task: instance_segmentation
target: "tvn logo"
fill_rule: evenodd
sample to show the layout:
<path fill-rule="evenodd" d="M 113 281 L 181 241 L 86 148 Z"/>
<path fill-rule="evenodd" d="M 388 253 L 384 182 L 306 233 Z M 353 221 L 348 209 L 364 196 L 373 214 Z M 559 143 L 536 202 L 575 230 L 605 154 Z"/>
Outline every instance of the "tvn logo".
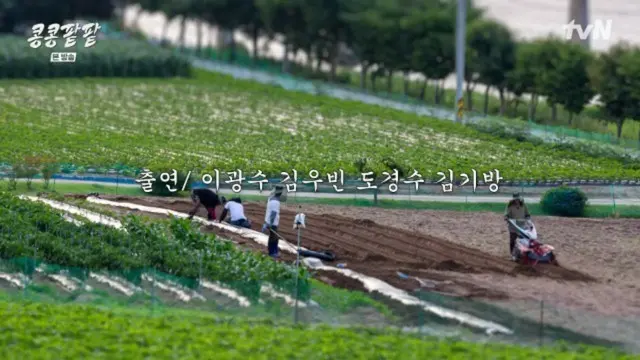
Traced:
<path fill-rule="evenodd" d="M 75 63 L 76 59 L 76 53 L 74 52 L 52 52 L 50 56 L 50 63 Z"/>
<path fill-rule="evenodd" d="M 591 33 L 593 32 L 593 40 L 610 40 L 612 31 L 612 20 L 608 20 L 604 21 L 597 19 L 593 24 L 589 24 L 585 27 L 578 24 L 575 24 L 575 20 L 573 20 L 569 23 L 562 26 L 565 33 L 565 38 L 570 41 L 573 37 L 574 33 L 577 33 L 578 38 L 581 40 L 588 40 Z"/>

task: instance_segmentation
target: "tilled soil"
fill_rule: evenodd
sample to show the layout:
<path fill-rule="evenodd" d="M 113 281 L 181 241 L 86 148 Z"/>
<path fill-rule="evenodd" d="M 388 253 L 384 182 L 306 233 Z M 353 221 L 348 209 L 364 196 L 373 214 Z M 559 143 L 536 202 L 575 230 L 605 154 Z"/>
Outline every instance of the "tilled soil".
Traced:
<path fill-rule="evenodd" d="M 391 284 L 408 290 L 421 287 L 417 280 L 407 280 L 400 277 L 397 272 L 419 276 L 424 279 L 432 280 L 437 290 L 464 296 L 477 296 L 493 298 L 503 298 L 507 295 L 502 292 L 476 286 L 472 281 L 465 283 L 457 280 L 455 286 L 437 272 L 448 271 L 470 274 L 492 273 L 511 276 L 522 275 L 548 278 L 567 281 L 594 281 L 594 278 L 580 272 L 555 266 L 541 266 L 534 270 L 517 266 L 506 258 L 502 258 L 476 249 L 407 229 L 386 227 L 371 220 L 350 218 L 333 214 L 319 214 L 307 212 L 306 229 L 303 230 L 303 246 L 314 251 L 330 250 L 337 255 L 336 263 L 345 263 L 347 267 L 367 275 L 379 278 Z M 101 196 L 105 199 L 170 209 L 181 212 L 188 212 L 193 205 L 186 199 L 169 199 L 146 197 L 112 196 Z M 291 224 L 287 224 L 287 220 L 295 218 L 295 211 L 283 208 L 281 212 L 281 225 L 278 232 L 285 239 L 291 243 L 295 242 L 296 233 Z M 264 218 L 265 205 L 256 203 L 245 203 L 245 213 L 252 222 L 255 230 L 259 230 Z M 262 247 L 236 235 L 210 226 L 209 230 L 251 248 L 258 248 L 264 251 Z M 283 261 L 293 260 L 293 255 L 283 254 Z M 198 216 L 206 216 L 203 208 Z"/>
<path fill-rule="evenodd" d="M 536 320 L 541 300 L 552 315 L 548 322 L 582 332 L 622 342 L 619 333 L 636 334 L 640 317 L 640 267 L 636 264 L 640 253 L 640 220 L 618 219 L 571 219 L 551 217 L 535 217 L 541 238 L 556 247 L 562 267 L 543 265 L 532 270 L 514 265 L 508 258 L 508 235 L 501 215 L 487 212 L 470 212 L 395 210 L 372 208 L 317 205 L 293 206 L 285 203 L 281 213 L 280 235 L 293 244 L 297 236 L 292 227 L 295 213 L 302 210 L 307 216 L 307 228 L 303 231 L 302 246 L 315 251 L 332 250 L 346 267 L 375 278 L 381 279 L 396 287 L 409 291 L 422 289 L 432 292 L 481 300 Z M 165 208 L 186 213 L 193 207 L 189 200 L 150 197 L 100 196 L 108 200 Z M 360 282 L 331 271 L 316 272 L 315 278 L 334 286 L 355 290 L 365 290 Z M 232 241 L 248 251 L 266 253 L 266 248 L 252 241 L 212 226 L 203 226 L 201 230 L 214 233 Z M 245 211 L 257 231 L 263 222 L 265 205 L 256 203 L 245 203 Z M 135 213 L 155 217 L 164 216 L 116 207 L 104 207 L 119 213 Z M 296 256 L 282 251 L 279 261 L 294 262 Z M 207 217 L 202 208 L 197 216 Z M 524 312 L 518 304 L 528 304 Z"/>

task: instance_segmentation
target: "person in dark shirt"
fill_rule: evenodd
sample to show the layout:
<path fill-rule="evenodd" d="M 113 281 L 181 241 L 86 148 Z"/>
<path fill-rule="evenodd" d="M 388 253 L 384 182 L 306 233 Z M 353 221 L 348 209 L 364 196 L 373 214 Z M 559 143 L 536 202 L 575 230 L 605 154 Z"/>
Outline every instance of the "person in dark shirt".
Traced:
<path fill-rule="evenodd" d="M 189 219 L 192 219 L 202 204 L 207 210 L 208 216 L 209 221 L 216 221 L 216 207 L 222 204 L 221 200 L 217 193 L 213 189 L 205 188 L 199 188 L 197 189 L 193 189 L 191 193 L 191 198 L 194 204 L 194 208 L 189 213 Z"/>

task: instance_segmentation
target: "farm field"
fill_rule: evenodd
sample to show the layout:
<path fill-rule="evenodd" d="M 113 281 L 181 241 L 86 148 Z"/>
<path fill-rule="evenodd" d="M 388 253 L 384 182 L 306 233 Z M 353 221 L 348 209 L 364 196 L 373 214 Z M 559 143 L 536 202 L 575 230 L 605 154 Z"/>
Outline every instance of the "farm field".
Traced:
<path fill-rule="evenodd" d="M 248 318 L 267 317 L 287 320 L 292 317 L 291 268 L 287 265 L 296 258 L 285 251 L 281 263 L 263 259 L 264 246 L 243 235 L 208 226 L 195 231 L 179 220 L 169 220 L 161 214 L 117 206 L 137 203 L 182 211 L 190 205 L 185 200 L 135 197 L 107 196 L 96 202 L 78 195 L 70 195 L 63 201 L 109 217 L 98 217 L 66 209 L 65 216 L 44 204 L 22 200 L 5 195 L 2 199 L 3 215 L 0 221 L 3 254 L 13 259 L 2 261 L 0 286 L 14 298 L 44 301 L 81 302 L 111 307 L 115 305 L 146 308 L 153 313 L 166 312 L 175 307 L 216 312 Z M 510 308 L 535 297 L 527 297 L 524 287 L 546 280 L 547 293 L 562 299 L 559 283 L 572 290 L 574 308 L 583 309 L 598 301 L 600 295 L 593 296 L 592 304 L 583 302 L 587 286 L 610 294 L 615 291 L 619 304 L 606 320 L 613 322 L 617 311 L 627 311 L 627 321 L 634 315 L 631 300 L 633 288 L 626 292 L 583 273 L 582 264 L 575 269 L 551 268 L 532 275 L 515 267 L 499 254 L 480 253 L 476 259 L 467 246 L 420 233 L 407 234 L 400 229 L 376 224 L 355 211 L 360 220 L 351 220 L 340 213 L 339 208 L 309 207 L 309 228 L 305 233 L 303 245 L 311 249 L 332 248 L 348 269 L 384 281 L 397 289 L 412 294 L 417 290 L 428 290 L 418 297 L 438 306 L 466 313 L 497 325 L 512 328 L 517 337 L 506 335 L 501 341 L 536 344 L 539 327 L 534 320 L 511 314 Z M 430 331 L 446 331 L 452 324 L 417 308 L 404 305 L 381 288 L 381 294 L 369 298 L 361 282 L 332 271 L 311 267 L 301 273 L 300 320 L 305 323 L 321 323 L 374 326 L 429 326 Z M 586 324 L 558 316 L 546 325 L 545 344 L 560 340 L 601 345 L 611 343 L 633 346 L 633 341 L 601 331 L 597 334 L 589 333 L 598 321 Z M 248 204 L 247 213 L 251 219 L 264 210 L 257 204 Z M 521 280 L 508 286 L 492 284 L 515 275 Z M 371 236 L 375 239 L 387 238 L 386 242 L 373 246 L 361 236 Z M 488 302 L 495 309 L 489 311 L 485 305 L 469 303 L 469 298 Z M 294 235 L 284 227 L 281 234 L 289 239 Z M 468 332 L 463 338 L 478 339 L 478 335 Z M 34 283 L 27 283 L 21 273 L 28 274 Z M 319 215 L 332 210 L 338 210 L 333 216 Z M 381 215 L 397 219 L 395 214 L 388 212 Z M 398 271 L 408 274 L 409 278 L 398 277 Z M 116 229 L 119 220 L 126 232 Z M 505 306 L 496 309 L 495 303 L 505 302 Z M 283 217 L 292 215 L 291 210 L 284 210 Z M 105 224 L 88 224 L 87 219 Z M 117 202 L 103 204 L 106 199 Z M 255 305 L 243 306 L 244 301 Z"/>
<path fill-rule="evenodd" d="M 87 167 L 109 168 L 120 164 L 134 167 L 210 171 L 217 168 L 228 172 L 240 168 L 248 177 L 260 170 L 273 176 L 296 168 L 299 178 L 305 178 L 311 169 L 328 174 L 343 168 L 348 176 L 359 177 L 358 160 L 369 159 L 366 168 L 377 171 L 387 170 L 389 164 L 405 169 L 408 177 L 415 168 L 426 178 L 439 179 L 437 172 L 453 169 L 457 174 L 475 169 L 481 173 L 497 168 L 505 179 L 639 179 L 640 168 L 610 159 L 590 157 L 576 151 L 559 150 L 549 145 L 536 145 L 490 136 L 463 126 L 366 105 L 289 92 L 264 85 L 234 80 L 225 76 L 201 73 L 196 80 L 124 80 L 102 79 L 27 81 L 4 82 L 0 85 L 1 127 L 0 142 L 6 145 L 0 151 L 0 158 L 12 164 L 32 154 L 53 156 L 58 162 Z"/>
<path fill-rule="evenodd" d="M 584 348 L 580 354 L 570 353 L 561 348 L 521 348 L 513 346 L 478 344 L 419 337 L 387 331 L 339 329 L 324 327 L 309 329 L 285 327 L 269 321 L 243 321 L 223 317 L 177 314 L 152 317 L 131 311 L 112 311 L 85 306 L 30 303 L 23 304 L 0 301 L 0 316 L 5 330 L 0 337 L 2 359 L 46 359 L 49 351 L 55 351 L 58 359 L 96 358 L 123 359 L 171 359 L 178 355 L 181 359 L 215 358 L 220 359 L 330 359 L 348 353 L 350 358 L 357 359 L 381 358 L 386 359 L 447 359 L 453 356 L 469 359 L 528 359 L 532 358 L 559 359 L 568 358 L 590 360 L 609 358 L 635 359 L 606 349 Z"/>
<path fill-rule="evenodd" d="M 524 315 L 535 322 L 541 299 L 554 315 L 546 320 L 552 325 L 613 341 L 640 346 L 635 336 L 640 330 L 640 287 L 636 265 L 639 220 L 619 219 L 567 219 L 551 217 L 536 217 L 543 240 L 557 246 L 561 267 L 539 267 L 532 273 L 509 262 L 506 248 L 508 236 L 500 215 L 489 213 L 465 213 L 441 211 L 421 211 L 329 206 L 305 204 L 303 210 L 307 215 L 308 229 L 304 231 L 302 246 L 318 251 L 330 249 L 338 255 L 337 262 L 346 264 L 348 269 L 377 278 L 406 291 L 426 290 L 425 297 L 445 307 L 457 309 L 506 326 L 522 326 L 519 321 L 495 315 L 463 299 L 472 299 Z M 167 215 L 131 209 L 130 204 L 184 212 L 189 210 L 190 202 L 185 199 L 165 199 L 150 197 L 100 196 L 111 203 L 82 202 L 83 196 L 71 195 L 67 201 L 107 213 L 111 216 L 141 215 L 162 219 Z M 265 248 L 239 235 L 213 227 L 203 227 L 202 231 L 231 239 L 239 246 L 262 252 Z M 360 291 L 365 290 L 362 284 L 344 279 L 329 272 L 322 272 L 322 280 L 332 285 Z M 261 203 L 247 203 L 246 214 L 258 225 L 265 211 Z M 280 232 L 285 239 L 296 239 L 293 230 L 284 227 Z M 282 214 L 283 218 L 292 218 L 297 210 L 286 208 Z M 284 262 L 296 260 L 294 255 L 283 252 Z M 617 299 L 614 307 L 608 302 L 612 295 Z M 440 299 L 437 294 L 462 300 Z M 406 274 L 410 278 L 398 277 L 398 272 Z M 604 245 L 601 241 L 602 237 L 610 240 Z M 616 262 L 608 261 L 615 256 Z"/>
<path fill-rule="evenodd" d="M 179 19 L 166 19 L 165 15 L 160 12 L 149 13 L 144 11 L 140 12 L 139 7 L 135 5 L 127 8 L 125 12 L 125 22 L 130 30 L 140 31 L 150 38 L 159 39 L 166 36 L 173 44 L 177 44 L 180 39 L 180 33 L 181 27 Z M 573 127 L 585 130 L 602 132 L 614 137 L 616 133 L 615 125 L 601 122 L 602 114 L 586 109 L 585 113 L 572 121 Z M 283 45 L 276 41 L 270 41 L 267 48 L 263 48 L 261 55 L 268 58 L 258 62 L 270 71 L 280 71 L 284 52 Z M 238 53 L 234 63 L 241 63 L 255 68 L 255 63 L 251 56 L 252 40 L 239 30 L 235 35 L 238 42 Z M 446 94 L 443 98 L 444 106 L 448 109 L 453 109 L 455 100 L 455 76 L 453 75 L 445 80 Z M 185 38 L 187 46 L 196 47 L 198 42 L 197 28 L 199 24 L 194 20 L 186 20 Z M 513 18 L 512 3 L 502 9 L 501 18 L 505 18 L 512 29 L 527 28 L 527 24 Z M 626 122 L 623 127 L 622 136 L 635 142 L 638 140 L 638 132 L 640 124 L 636 122 Z M 348 83 L 355 87 L 360 87 L 360 72 L 356 69 L 343 69 L 339 76 L 351 75 Z M 540 122 L 547 124 L 551 121 L 550 110 L 545 103 L 541 103 L 538 108 L 537 117 Z M 404 93 L 405 78 L 401 76 L 394 76 L 392 92 L 399 96 Z M 497 92 L 491 91 L 489 99 L 489 113 L 498 114 L 500 104 Z M 205 24 L 204 39 L 205 44 L 212 42 L 219 33 L 216 27 Z M 473 102 L 480 111 L 484 100 L 482 85 L 476 88 Z M 409 93 L 414 96 L 419 96 L 423 83 L 419 80 L 410 81 Z M 427 85 L 425 98 L 429 103 L 433 103 L 435 89 Z M 561 107 L 559 111 L 558 123 L 566 126 L 568 116 Z M 299 72 L 305 73 L 306 68 L 303 64 L 306 58 L 303 53 L 302 58 L 296 57 L 300 64 Z M 524 119 L 528 118 L 526 106 L 519 108 L 518 115 Z M 485 5 L 489 4 L 489 11 L 494 12 L 495 0 L 487 1 Z M 537 18 L 529 24 L 536 24 L 536 33 L 541 20 Z M 166 21 L 168 21 L 166 34 L 161 31 Z M 219 55 L 215 57 L 219 61 L 227 58 Z M 522 12 L 517 15 L 521 16 L 532 12 Z M 547 23 L 554 31 L 560 30 Z M 559 8 L 563 14 L 565 10 L 561 5 Z M 529 6 L 538 8 L 535 3 Z M 530 32 L 529 28 L 523 32 Z M 267 39 L 260 39 L 261 43 Z M 546 5 L 545 11 L 550 8 Z M 605 44 L 611 45 L 610 41 Z"/>
<path fill-rule="evenodd" d="M 276 263 L 264 256 L 242 251 L 231 243 L 193 229 L 183 220 L 166 221 L 150 223 L 143 218 L 125 218 L 116 228 L 116 220 L 93 224 L 88 219 L 101 222 L 91 215 L 85 217 L 57 211 L 44 204 L 35 203 L 0 193 L 0 254 L 0 288 L 19 298 L 49 302 L 81 302 L 105 305 L 124 305 L 159 309 L 177 307 L 217 312 L 244 317 L 266 316 L 287 318 L 291 315 L 295 290 L 295 269 L 287 264 Z M 334 288 L 310 278 L 309 273 L 301 268 L 298 284 L 300 305 L 300 321 L 311 323 L 324 322 L 353 325 L 365 322 L 371 325 L 390 325 L 396 321 L 387 306 L 363 294 Z"/>
<path fill-rule="evenodd" d="M 513 350 L 446 341 L 430 342 L 402 334 L 317 329 L 303 330 L 271 324 L 261 341 L 241 341 L 263 332 L 247 318 L 293 318 L 292 297 L 299 296 L 301 323 L 349 326 L 428 328 L 432 331 L 465 329 L 461 338 L 485 341 L 489 339 L 531 345 L 559 340 L 640 349 L 634 334 L 640 333 L 640 286 L 636 264 L 639 221 L 626 219 L 574 220 L 541 217 L 539 225 L 544 239 L 558 248 L 561 266 L 526 270 L 507 260 L 505 226 L 498 214 L 391 210 L 304 204 L 309 221 L 302 245 L 317 251 L 332 249 L 345 269 L 307 264 L 296 273 L 293 254 L 285 251 L 277 263 L 264 256 L 264 246 L 251 235 L 211 225 L 200 227 L 164 214 L 168 209 L 185 215 L 191 205 L 189 199 L 121 196 L 103 196 L 104 204 L 76 194 L 57 199 L 109 217 L 85 217 L 0 193 L 0 289 L 4 294 L 0 306 L 21 306 L 20 301 L 83 302 L 111 307 L 119 305 L 168 311 L 177 307 L 242 317 L 233 325 L 216 323 L 191 334 L 193 358 L 214 350 L 221 358 L 259 353 L 261 358 L 325 358 L 375 342 L 385 349 L 374 353 L 375 346 L 356 355 L 391 354 L 384 358 L 424 358 L 426 348 L 432 356 L 447 358 L 453 353 L 471 358 L 514 358 Z M 438 179 L 436 173 L 450 168 L 458 172 L 499 170 L 505 179 L 640 179 L 638 164 L 588 156 L 579 152 L 494 137 L 464 126 L 375 107 L 301 94 L 212 74 L 198 73 L 196 79 L 138 80 L 107 79 L 8 81 L 0 84 L 0 128 L 0 161 L 19 165 L 28 156 L 46 156 L 75 169 L 147 168 L 202 172 L 242 170 L 248 178 L 260 170 L 271 178 L 296 168 L 302 181 L 312 168 L 324 174 L 343 169 L 347 178 L 355 178 L 363 170 L 383 171 L 393 167 L 418 170 L 425 178 Z M 58 312 L 56 305 L 31 305 L 30 318 L 15 311 L 4 319 L 19 336 L 1 338 L 17 352 L 31 340 L 59 348 L 73 341 L 72 357 L 98 353 L 111 359 L 123 356 L 113 344 L 134 346 L 119 335 L 95 326 L 90 332 L 69 327 L 79 319 L 60 314 L 55 326 L 64 336 L 53 336 L 38 319 L 39 312 Z M 149 349 L 126 357 L 172 356 L 178 347 L 168 339 L 171 325 L 184 332 L 199 324 L 135 316 L 122 322 L 144 338 Z M 293 346 L 274 354 L 256 349 L 291 337 L 292 345 L 303 341 L 305 334 L 319 339 L 300 351 Z M 535 309 L 541 299 L 555 312 L 540 335 Z M 265 210 L 262 203 L 247 203 L 245 211 L 254 224 L 260 224 Z M 544 356 L 540 351 L 563 355 L 559 350 L 518 350 L 518 356 Z M 100 345 L 102 340 L 83 341 L 94 333 L 113 340 L 109 346 Z M 129 204 L 156 207 L 161 213 L 129 208 Z M 280 232 L 289 241 L 297 235 L 287 225 Z M 293 219 L 296 209 L 284 208 L 282 218 Z M 592 349 L 585 359 L 605 356 Z M 606 306 L 612 294 L 617 300 L 615 306 Z M 444 319 L 438 313 L 444 311 L 453 317 Z M 368 159 L 363 169 L 357 162 Z"/>
<path fill-rule="evenodd" d="M 136 40 L 139 34 L 104 32 L 96 46 L 80 50 L 77 63 L 66 66 L 48 61 L 49 52 L 62 49 L 62 42 L 33 50 L 21 36 L 0 36 L 0 149 L 0 325 L 0 359 L 8 359 L 358 359 L 640 359 L 640 185 L 640 153 L 635 149 L 562 135 L 548 136 L 518 120 L 466 118 L 464 125 L 411 113 L 424 101 L 412 101 L 403 112 L 365 102 L 389 106 L 378 97 L 344 96 L 364 102 L 337 100 L 340 89 L 309 82 L 303 94 L 293 77 L 260 77 L 260 82 L 238 80 L 222 73 L 251 78 L 249 67 L 225 72 L 223 62 L 202 62 L 180 48 Z M 560 264 L 524 266 L 511 261 L 503 206 L 519 192 L 528 203 L 541 240 L 553 246 Z M 240 197 L 252 230 L 206 220 L 207 210 L 187 214 L 194 207 L 188 191 L 201 185 L 202 176 L 221 172 L 221 196 Z M 286 173 L 300 187 L 284 198 L 278 228 L 281 256 L 267 257 L 268 234 L 259 230 L 266 216 L 265 196 Z M 307 22 L 308 4 L 271 4 L 277 19 L 299 6 Z M 355 190 L 365 172 L 372 172 L 381 190 Z M 136 180 L 148 168 L 158 181 L 148 194 Z M 378 181 L 394 169 L 400 170 L 397 193 Z M 177 189 L 167 193 L 161 173 L 179 170 Z M 229 172 L 239 170 L 242 192 L 231 196 Z M 534 71 L 536 92 L 546 93 L 546 71 Z M 299 249 L 335 253 L 333 261 L 299 254 Z M 499 191 L 489 191 L 487 173 L 494 170 L 500 181 Z M 291 222 L 300 211 L 306 213 L 306 227 L 298 232 Z M 450 171 L 453 188 L 448 198 L 440 181 Z M 417 175 L 425 180 L 419 189 L 402 181 Z M 266 190 L 252 182 L 256 173 L 267 176 Z M 311 194 L 309 179 L 315 171 L 322 182 Z M 25 15 L 16 2 L 8 19 Z M 472 182 L 463 187 L 458 181 L 478 171 Z M 270 33 L 278 28 L 265 18 L 260 21 Z M 562 184 L 581 189 L 559 188 L 543 198 L 543 193 Z M 155 8 L 168 12 L 180 9 L 166 4 Z M 389 91 L 401 83 L 389 76 Z M 564 211 L 586 205 L 584 213 Z M 544 216 L 551 213 L 577 218 Z"/>

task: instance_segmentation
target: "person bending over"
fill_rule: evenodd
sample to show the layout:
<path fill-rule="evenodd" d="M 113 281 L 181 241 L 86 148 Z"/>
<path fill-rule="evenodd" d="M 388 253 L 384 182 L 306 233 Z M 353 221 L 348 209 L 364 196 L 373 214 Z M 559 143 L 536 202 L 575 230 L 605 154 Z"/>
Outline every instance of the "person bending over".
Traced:
<path fill-rule="evenodd" d="M 191 198 L 194 204 L 194 208 L 189 212 L 189 219 L 193 219 L 193 217 L 201 206 L 204 206 L 207 210 L 207 219 L 210 221 L 216 221 L 216 207 L 222 203 L 220 198 L 216 191 L 212 189 L 208 188 L 198 188 L 192 190 L 191 194 Z"/>

